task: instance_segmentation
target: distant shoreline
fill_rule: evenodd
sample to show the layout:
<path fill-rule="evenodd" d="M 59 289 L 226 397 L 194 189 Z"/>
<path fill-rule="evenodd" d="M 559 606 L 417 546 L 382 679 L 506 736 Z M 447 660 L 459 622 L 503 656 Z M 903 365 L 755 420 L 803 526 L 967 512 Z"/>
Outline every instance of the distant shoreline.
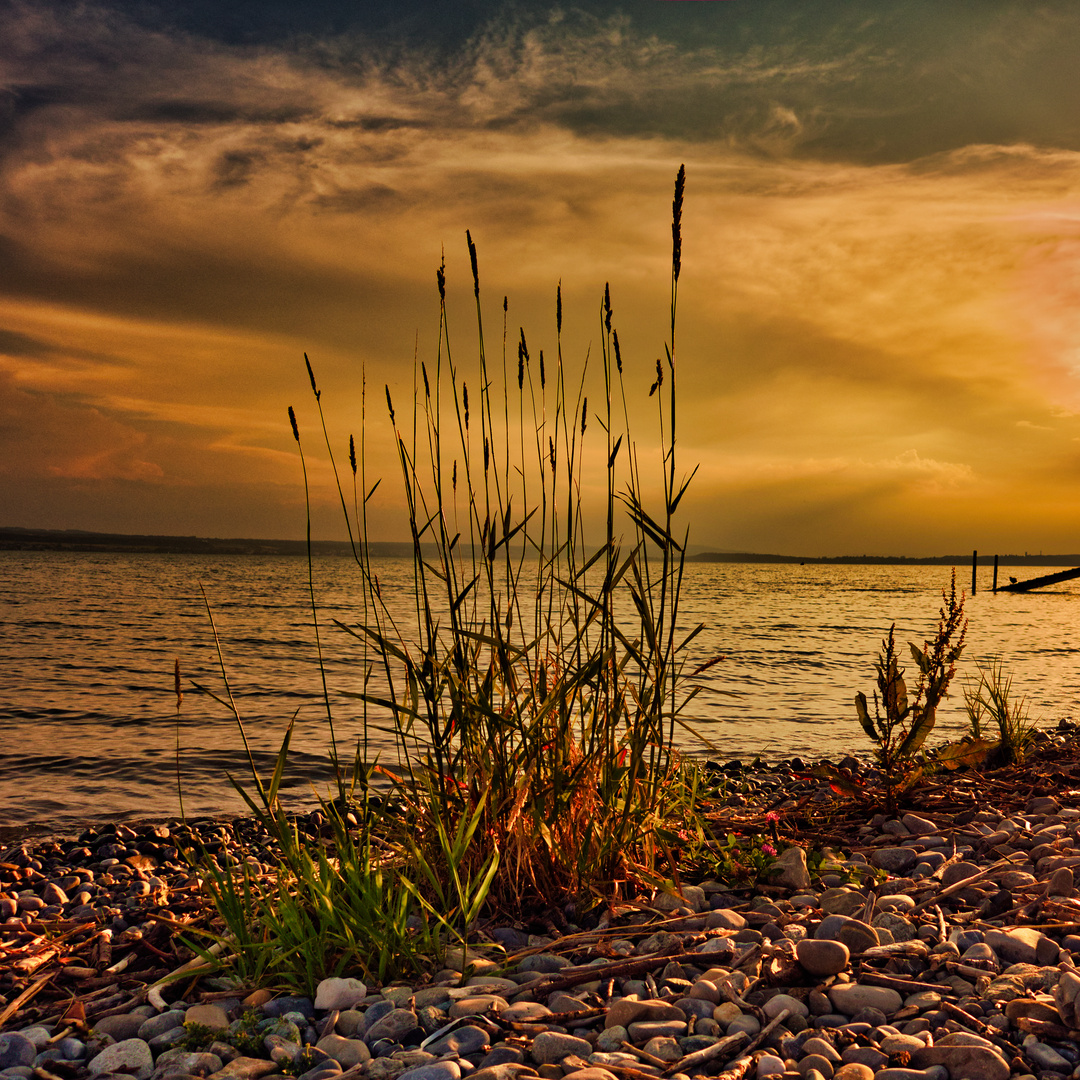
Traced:
<path fill-rule="evenodd" d="M 105 533 L 81 530 L 53 530 L 0 527 L 0 550 L 228 555 L 264 555 L 305 556 L 308 550 L 306 541 L 244 538 L 219 538 Z M 686 556 L 689 562 L 846 565 L 929 565 L 970 566 L 971 555 L 914 556 L 888 555 L 804 556 L 746 552 L 704 552 Z M 999 554 L 1000 566 L 1055 566 L 1080 567 L 1080 554 L 1035 555 Z M 372 554 L 384 557 L 412 557 L 411 542 L 372 542 L 369 547 Z M 311 551 L 319 555 L 351 556 L 354 550 L 348 541 L 311 541 Z M 993 566 L 995 555 L 981 554 L 978 559 L 979 566 Z"/>

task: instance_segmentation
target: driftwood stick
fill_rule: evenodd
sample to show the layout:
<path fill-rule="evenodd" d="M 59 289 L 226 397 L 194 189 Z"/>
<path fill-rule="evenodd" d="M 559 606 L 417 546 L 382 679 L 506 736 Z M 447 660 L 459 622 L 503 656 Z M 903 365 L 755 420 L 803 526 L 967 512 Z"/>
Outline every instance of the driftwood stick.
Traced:
<path fill-rule="evenodd" d="M 566 989 L 583 983 L 617 977 L 622 978 L 644 973 L 691 956 L 700 959 L 700 954 L 680 952 L 664 956 L 652 956 L 616 961 L 609 964 L 576 968 L 567 974 L 561 974 L 546 980 L 536 980 L 523 986 L 533 993 L 535 997 L 546 996 L 558 990 Z"/>
<path fill-rule="evenodd" d="M 858 982 L 888 988 L 909 994 L 924 991 L 930 991 L 942 994 L 953 993 L 947 985 L 920 981 L 911 979 L 883 974 L 863 968 L 858 975 Z"/>
<path fill-rule="evenodd" d="M 790 1010 L 784 1009 L 779 1012 L 752 1040 L 747 1046 L 744 1052 L 746 1054 L 750 1054 L 764 1043 L 773 1030 L 785 1021 L 791 1014 Z"/>
<path fill-rule="evenodd" d="M 14 1015 L 37 994 L 52 977 L 52 972 L 42 976 L 13 1000 L 0 1015 L 0 1028 L 9 1018 Z"/>
<path fill-rule="evenodd" d="M 716 1076 L 715 1080 L 743 1080 L 748 1074 L 754 1066 L 755 1060 L 753 1056 L 748 1056 L 740 1058 L 734 1062 L 724 1071 Z"/>
<path fill-rule="evenodd" d="M 685 1072 L 714 1058 L 724 1056 L 737 1047 L 742 1042 L 750 1038 L 746 1032 L 737 1032 L 701 1050 L 687 1055 L 666 1067 L 664 1071 L 664 1076 L 669 1076 L 677 1072 Z"/>
<path fill-rule="evenodd" d="M 1009 856 L 987 867 L 976 873 L 940 890 L 934 895 L 922 901 L 914 906 L 911 911 L 918 911 L 931 906 L 945 897 L 961 890 L 983 879 L 992 873 L 1009 865 L 1015 864 L 1019 859 L 1026 858 L 1026 853 L 1019 853 L 1015 856 Z"/>
<path fill-rule="evenodd" d="M 613 1064 L 609 1064 L 602 1067 L 607 1071 L 612 1073 L 621 1080 L 658 1080 L 656 1073 Z M 589 1062 L 576 1055 L 569 1055 L 562 1060 L 574 1070 L 592 1068 Z"/>

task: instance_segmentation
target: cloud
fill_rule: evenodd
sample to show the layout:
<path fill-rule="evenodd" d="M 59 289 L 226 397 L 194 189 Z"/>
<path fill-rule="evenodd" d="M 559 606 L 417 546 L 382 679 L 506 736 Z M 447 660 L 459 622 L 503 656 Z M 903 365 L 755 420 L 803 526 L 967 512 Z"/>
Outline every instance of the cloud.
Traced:
<path fill-rule="evenodd" d="M 892 544 L 897 518 L 934 512 L 954 521 L 959 493 L 1003 494 L 1069 458 L 1080 400 L 1075 249 L 1080 149 L 1068 91 L 1048 105 L 1046 80 L 1010 106 L 995 80 L 1014 89 L 1043 64 L 1058 71 L 1080 30 L 1050 8 L 1019 19 L 1004 5 L 982 12 L 967 48 L 933 31 L 964 23 L 951 7 L 925 28 L 899 9 L 854 15 L 843 5 L 786 5 L 774 22 L 742 5 L 520 6 L 482 15 L 441 47 L 415 22 L 397 39 L 392 20 L 250 41 L 233 21 L 212 35 L 208 10 L 180 4 L 169 23 L 117 6 L 13 3 L 0 75 L 0 362 L 28 422 L 10 433 L 28 475 L 92 487 L 135 515 L 135 488 L 162 493 L 142 504 L 165 517 L 169 490 L 202 522 L 212 505 L 238 523 L 275 521 L 259 500 L 297 507 L 295 460 L 282 415 L 294 403 L 306 434 L 317 430 L 301 360 L 307 350 L 326 389 L 333 445 L 342 446 L 359 417 L 361 371 L 375 400 L 387 382 L 399 402 L 411 393 L 414 356 L 436 356 L 439 319 L 433 276 L 445 247 L 454 356 L 473 357 L 477 340 L 464 228 L 479 242 L 488 349 L 498 352 L 501 296 L 508 294 L 507 339 L 525 326 L 532 348 L 554 356 L 553 291 L 563 281 L 567 362 L 598 364 L 598 299 L 609 280 L 633 391 L 632 417 L 652 422 L 646 391 L 667 332 L 670 184 L 679 161 L 689 166 L 679 346 L 685 448 L 705 463 L 692 507 L 705 535 L 725 536 L 724 499 L 735 499 L 749 538 L 775 528 L 838 544 L 837 516 Z M 311 463 L 317 516 L 337 498 L 326 464 Z M 372 437 L 373 469 L 393 459 Z"/>

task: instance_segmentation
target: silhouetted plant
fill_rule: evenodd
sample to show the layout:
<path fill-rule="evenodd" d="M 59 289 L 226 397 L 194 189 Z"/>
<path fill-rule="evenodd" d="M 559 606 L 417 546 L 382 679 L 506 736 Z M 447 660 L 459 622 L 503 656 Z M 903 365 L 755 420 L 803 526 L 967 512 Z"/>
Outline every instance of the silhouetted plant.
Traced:
<path fill-rule="evenodd" d="M 875 757 L 884 774 L 886 807 L 895 813 L 898 797 L 922 776 L 923 768 L 913 760 L 935 725 L 938 708 L 955 673 L 956 661 L 963 650 L 967 627 L 963 593 L 957 596 L 954 570 L 948 595 L 944 591 L 935 636 L 920 646 L 909 642 L 910 653 L 919 671 L 914 697 L 909 698 L 903 670 L 900 666 L 895 639 L 895 623 L 890 629 L 875 664 L 878 688 L 873 697 L 874 709 L 871 715 L 865 694 L 859 692 L 855 698 L 857 714 L 863 730 L 876 745 Z"/>

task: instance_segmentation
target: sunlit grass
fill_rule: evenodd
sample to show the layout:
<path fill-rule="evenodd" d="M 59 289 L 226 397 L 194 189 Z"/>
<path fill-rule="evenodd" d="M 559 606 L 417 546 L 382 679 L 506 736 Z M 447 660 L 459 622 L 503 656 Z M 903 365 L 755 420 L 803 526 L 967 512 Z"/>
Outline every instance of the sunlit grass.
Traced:
<path fill-rule="evenodd" d="M 277 880 L 270 885 L 225 872 L 213 878 L 213 893 L 234 940 L 238 975 L 309 988 L 321 977 L 357 968 L 376 980 L 401 973 L 455 938 L 462 941 L 481 912 L 516 915 L 587 910 L 678 874 L 671 843 L 679 836 L 698 835 L 696 777 L 675 751 L 675 731 L 695 690 L 687 684 L 682 657 L 702 626 L 680 629 L 679 612 L 687 532 L 682 502 L 690 481 L 678 462 L 676 319 L 681 258 L 684 170 L 679 169 L 673 202 L 670 317 L 663 357 L 650 372 L 626 372 L 609 289 L 598 306 L 600 398 L 586 396 L 585 359 L 577 368 L 564 358 L 561 287 L 554 290 L 555 355 L 531 354 L 524 328 L 516 336 L 516 356 L 489 361 L 477 250 L 467 234 L 477 326 L 475 362 L 468 374 L 455 357 L 447 317 L 445 267 L 439 267 L 440 332 L 435 356 L 417 364 L 414 400 L 400 413 L 385 389 L 413 550 L 415 626 L 396 624 L 368 548 L 367 509 L 381 486 L 364 472 L 369 408 L 365 389 L 359 450 L 350 437 L 351 501 L 338 483 L 358 566 L 357 620 L 336 625 L 355 640 L 363 681 L 364 738 L 350 767 L 341 758 L 327 691 L 325 699 L 338 798 L 323 805 L 330 832 L 326 846 L 313 852 L 288 821 L 278 799 L 290 738 L 283 743 L 274 778 L 262 780 L 252 764 L 255 794 L 243 793 L 281 851 Z M 581 506 L 587 449 L 603 463 L 604 510 L 600 535 L 590 535 Z M 649 468 L 628 427 L 636 394 L 652 399 L 657 420 L 657 457 Z M 397 750 L 393 761 L 368 761 L 368 733 L 389 730 Z M 378 814 L 370 786 L 376 777 L 391 787 L 398 812 Z M 322 395 L 309 362 L 310 381 L 325 435 Z M 310 593 L 321 660 L 322 628 L 313 585 Z M 302 435 L 290 406 L 290 421 L 307 477 Z"/>

